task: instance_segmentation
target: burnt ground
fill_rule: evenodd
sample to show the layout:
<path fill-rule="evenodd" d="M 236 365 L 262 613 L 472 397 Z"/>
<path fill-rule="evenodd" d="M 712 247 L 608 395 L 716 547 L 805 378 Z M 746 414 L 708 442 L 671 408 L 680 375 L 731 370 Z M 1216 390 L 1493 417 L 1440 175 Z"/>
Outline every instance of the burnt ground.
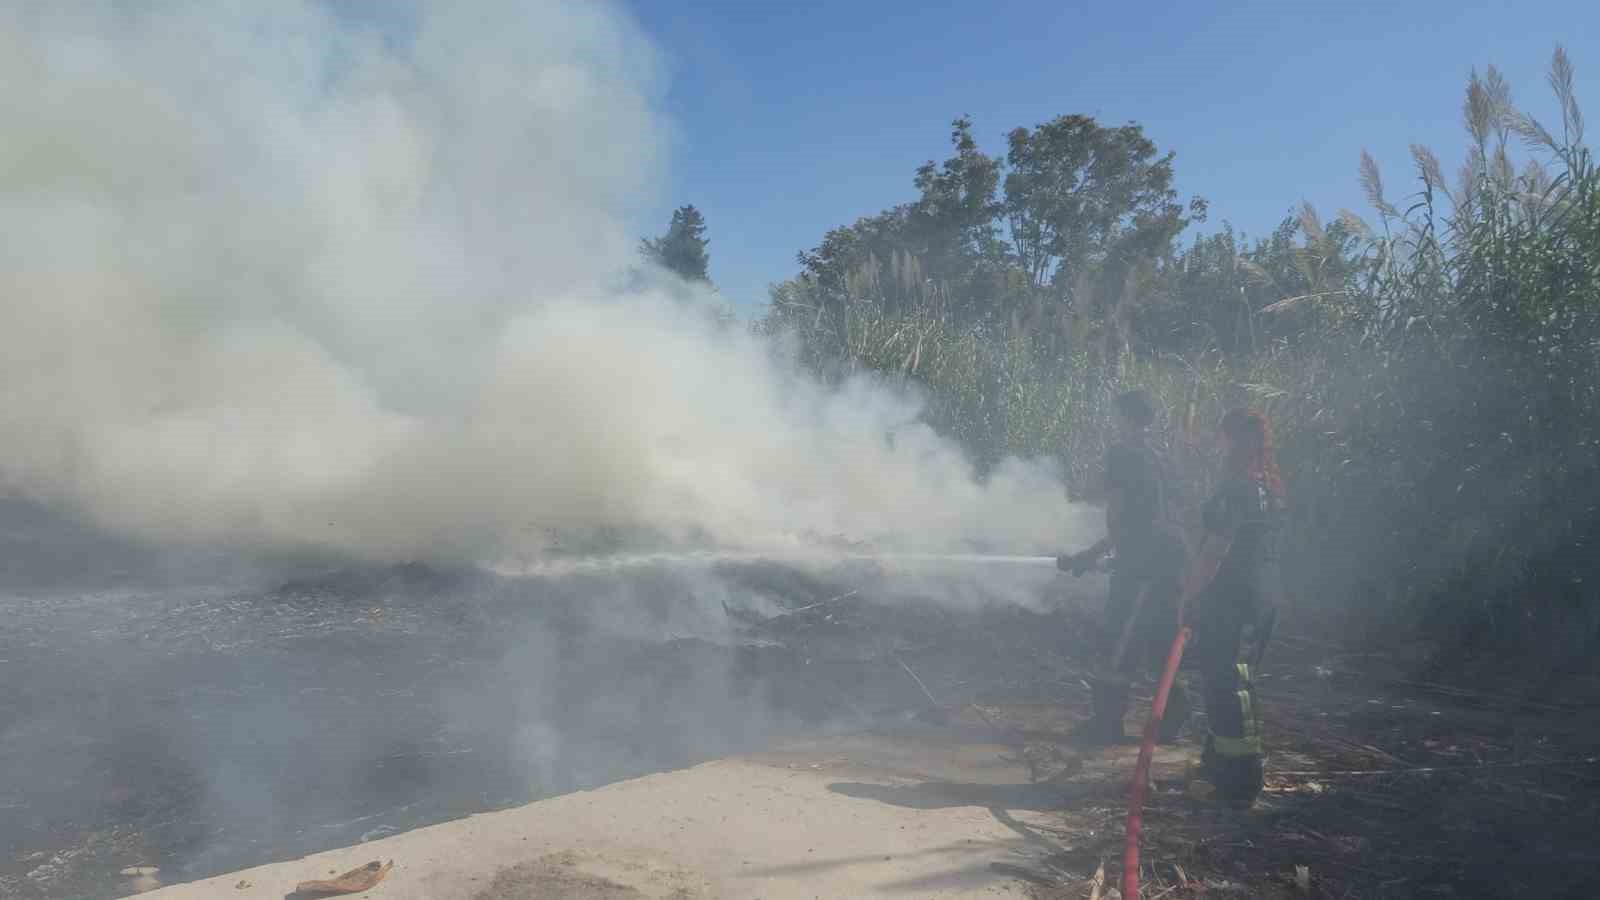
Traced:
<path fill-rule="evenodd" d="M 1269 756 L 1264 797 L 1250 812 L 1227 811 L 1187 798 L 1183 778 L 1157 779 L 1145 813 L 1142 870 L 1145 897 L 1233 896 L 1338 898 L 1594 896 L 1600 815 L 1600 687 L 1592 677 L 1519 679 L 1514 661 L 1479 669 L 1471 686 L 1419 680 L 1409 673 L 1428 669 L 1434 648 L 1417 645 L 1366 653 L 1305 635 L 1317 626 L 1303 618 L 1280 631 L 1262 667 L 1258 690 L 1265 709 Z M 1118 780 L 1132 771 L 1133 746 L 1098 751 L 1077 746 L 1060 723 L 1087 715 L 1088 691 L 1080 679 L 1092 649 L 1071 614 L 1036 619 L 1025 613 L 997 611 L 907 659 L 930 685 L 955 685 L 943 699 L 956 724 L 980 728 L 985 717 L 1006 733 L 1037 784 L 1063 785 L 1103 779 L 1107 757 L 1119 760 Z M 1026 800 L 979 790 L 964 804 L 994 797 L 994 814 L 1044 851 L 1040 865 L 1017 873 L 1039 898 L 1089 897 L 1097 868 L 1109 887 L 1120 883 L 1125 802 L 1080 803 L 1052 812 L 1048 826 L 1018 822 L 1005 809 L 1039 809 Z M 1129 735 L 1138 734 L 1154 684 L 1148 685 L 1128 720 Z M 1197 715 L 1182 741 L 1197 760 L 1203 719 Z M 954 786 L 929 783 L 923 800 L 950 794 Z M 1307 884 L 1296 884 L 1296 867 L 1306 867 Z"/>
<path fill-rule="evenodd" d="M 1250 812 L 1226 811 L 1188 798 L 1182 778 L 1158 779 L 1146 807 L 1142 871 L 1145 897 L 1234 896 L 1346 898 L 1459 897 L 1592 897 L 1600 847 L 1594 840 L 1600 813 L 1600 679 L 1515 660 L 1481 661 L 1449 682 L 1436 661 L 1454 656 L 1435 647 L 1387 640 L 1382 651 L 1362 650 L 1314 635 L 1334 633 L 1329 623 L 1291 614 L 1267 653 L 1257 681 L 1265 711 L 1269 756 L 1264 796 Z M 1090 706 L 1084 673 L 1095 652 L 1091 619 L 1065 603 L 1052 615 L 998 608 L 978 615 L 899 621 L 896 654 L 931 688 L 953 727 L 997 728 L 1027 767 L 1039 792 L 931 783 L 888 792 L 906 805 L 993 804 L 992 813 L 1045 852 L 1038 867 L 1016 871 L 1040 898 L 1088 897 L 1097 869 L 1109 887 L 1120 883 L 1126 803 L 1085 801 L 1051 813 L 1051 825 L 1025 824 L 1006 810 L 1039 810 L 1050 788 L 1104 779 L 1108 757 L 1126 764 L 1109 767 L 1123 780 L 1131 770 L 1134 748 L 1086 749 L 1067 734 Z M 1147 684 L 1126 726 L 1131 736 L 1141 728 L 1154 685 Z M 1197 759 L 1204 718 L 1197 715 L 1182 740 Z M 804 646 L 804 626 L 775 621 Z M 863 631 L 888 627 L 863 610 Z M 829 626 L 847 631 L 850 617 L 842 611 Z M 1198 699 L 1196 675 L 1183 674 Z"/>
<path fill-rule="evenodd" d="M 0 896 L 100 898 L 129 893 L 124 866 L 158 865 L 163 881 L 190 880 L 769 745 L 787 736 L 882 729 L 896 722 L 993 719 L 1040 785 L 1102 777 L 1062 726 L 1088 708 L 1082 674 L 1094 650 L 1086 618 L 1069 602 L 1048 613 L 1003 606 L 962 613 L 925 604 L 879 603 L 884 583 L 870 570 L 809 573 L 760 564 L 719 567 L 710 577 L 655 569 L 545 581 L 401 567 L 320 577 L 264 593 L 38 594 L 0 598 Z M 1327 632 L 1293 620 L 1281 628 L 1260 677 L 1271 751 L 1267 793 L 1254 811 L 1229 814 L 1185 799 L 1178 782 L 1158 782 L 1145 819 L 1145 896 L 1593 896 L 1588 874 L 1600 859 L 1592 837 L 1600 810 L 1600 766 L 1577 761 L 1600 756 L 1593 686 L 1574 677 L 1535 692 L 1510 677 L 1464 684 L 1415 677 L 1427 655 L 1414 647 L 1364 654 L 1307 635 Z M 1116 801 L 1078 803 L 1031 825 L 1006 815 L 1007 804 L 1036 809 L 1027 784 L 990 798 L 935 791 L 941 802 L 990 804 L 1044 853 L 1028 876 L 1038 897 L 1082 897 L 1097 865 L 1116 884 L 1124 812 Z M 1293 886 L 1295 866 L 1309 867 L 1309 893 Z M 907 670 L 915 672 L 943 708 L 935 712 Z"/>

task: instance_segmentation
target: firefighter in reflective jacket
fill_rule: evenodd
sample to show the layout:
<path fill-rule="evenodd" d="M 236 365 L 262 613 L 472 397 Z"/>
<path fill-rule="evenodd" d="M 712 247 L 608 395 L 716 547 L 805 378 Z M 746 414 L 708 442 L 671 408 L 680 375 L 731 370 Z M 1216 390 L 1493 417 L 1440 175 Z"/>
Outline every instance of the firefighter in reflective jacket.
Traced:
<path fill-rule="evenodd" d="M 1258 410 L 1232 409 L 1223 417 L 1218 435 L 1225 465 L 1222 480 L 1202 509 L 1205 535 L 1185 582 L 1186 620 L 1195 632 L 1189 659 L 1201 675 L 1208 728 L 1199 781 L 1211 785 L 1222 804 L 1242 808 L 1252 805 L 1262 789 L 1263 744 L 1261 711 L 1255 696 L 1249 665 L 1240 659 L 1245 630 L 1253 628 L 1255 643 L 1264 642 L 1279 594 L 1277 531 L 1286 499 L 1275 460 L 1269 422 Z"/>

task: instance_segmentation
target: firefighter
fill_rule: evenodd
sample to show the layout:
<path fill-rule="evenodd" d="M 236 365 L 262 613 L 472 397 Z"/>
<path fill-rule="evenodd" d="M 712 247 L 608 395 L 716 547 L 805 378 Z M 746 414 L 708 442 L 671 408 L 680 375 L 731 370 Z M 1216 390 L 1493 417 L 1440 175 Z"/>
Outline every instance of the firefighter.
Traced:
<path fill-rule="evenodd" d="M 1181 491 L 1167 459 L 1154 445 L 1149 430 L 1155 419 L 1155 406 L 1146 392 L 1138 389 L 1119 395 L 1116 404 L 1120 438 L 1105 456 L 1107 536 L 1083 552 L 1058 557 L 1058 568 L 1081 576 L 1111 551 L 1115 556 L 1102 626 L 1102 658 L 1091 680 L 1093 711 L 1078 736 L 1094 744 L 1120 743 L 1126 739 L 1123 722 L 1131 679 L 1141 669 L 1158 673 L 1167 649 L 1176 633 L 1186 554 L 1181 527 Z M 1187 718 L 1189 700 L 1181 685 L 1174 687 L 1160 737 L 1165 741 L 1174 740 Z"/>
<path fill-rule="evenodd" d="M 1263 747 L 1261 709 L 1256 700 L 1249 663 L 1240 660 L 1245 631 L 1253 630 L 1255 643 L 1263 643 L 1274 615 L 1279 589 L 1277 533 L 1286 497 L 1276 462 L 1269 422 L 1261 412 L 1239 408 L 1231 410 L 1221 420 L 1218 439 L 1224 464 L 1220 484 L 1202 508 L 1204 537 L 1185 581 L 1186 621 L 1195 630 L 1190 659 L 1201 675 L 1208 732 L 1198 781 L 1214 790 L 1216 798 L 1228 807 L 1249 808 L 1262 790 Z M 1256 646 L 1251 656 L 1259 661 L 1261 648 Z"/>

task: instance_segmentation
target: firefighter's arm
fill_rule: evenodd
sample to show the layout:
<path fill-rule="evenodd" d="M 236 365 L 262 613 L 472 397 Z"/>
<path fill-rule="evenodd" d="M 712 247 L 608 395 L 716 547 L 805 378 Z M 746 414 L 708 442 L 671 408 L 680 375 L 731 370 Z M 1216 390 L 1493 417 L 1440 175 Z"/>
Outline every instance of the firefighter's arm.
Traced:
<path fill-rule="evenodd" d="M 1114 542 L 1110 535 L 1116 532 L 1116 523 L 1122 507 L 1122 493 L 1119 488 L 1109 491 L 1106 515 L 1108 534 L 1090 547 L 1077 553 L 1059 556 L 1056 561 L 1059 569 L 1080 575 L 1108 553 L 1114 546 Z"/>
<path fill-rule="evenodd" d="M 1118 523 L 1123 512 L 1124 502 L 1124 497 L 1122 489 L 1113 487 L 1107 491 L 1108 503 L 1106 513 L 1108 535 L 1096 547 L 1104 546 L 1099 555 L 1103 555 L 1106 551 L 1115 547 L 1115 543 L 1111 536 L 1118 533 Z"/>

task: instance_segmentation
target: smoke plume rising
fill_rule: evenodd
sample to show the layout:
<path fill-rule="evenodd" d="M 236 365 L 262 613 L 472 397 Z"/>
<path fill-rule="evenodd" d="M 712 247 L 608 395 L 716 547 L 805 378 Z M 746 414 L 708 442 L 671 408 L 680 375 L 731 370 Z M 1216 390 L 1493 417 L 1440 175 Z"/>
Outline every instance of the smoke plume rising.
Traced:
<path fill-rule="evenodd" d="M 619 287 L 664 160 L 659 68 L 648 40 L 612 5 L 548 1 L 373 7 L 394 20 L 381 29 L 318 3 L 16 3 L 0 11 L 0 86 L 9 134 L 0 145 L 0 305 L 0 486 L 156 540 L 318 547 L 379 558 L 444 557 L 481 560 L 516 553 L 544 529 L 626 526 L 741 548 L 775 546 L 807 534 L 874 540 L 903 549 L 941 550 L 981 544 L 1027 553 L 1066 546 L 1078 517 L 1049 467 L 1010 460 L 981 483 L 957 448 L 919 424 L 914 401 L 866 382 L 828 390 L 776 360 L 766 342 L 701 315 L 682 287 Z"/>

